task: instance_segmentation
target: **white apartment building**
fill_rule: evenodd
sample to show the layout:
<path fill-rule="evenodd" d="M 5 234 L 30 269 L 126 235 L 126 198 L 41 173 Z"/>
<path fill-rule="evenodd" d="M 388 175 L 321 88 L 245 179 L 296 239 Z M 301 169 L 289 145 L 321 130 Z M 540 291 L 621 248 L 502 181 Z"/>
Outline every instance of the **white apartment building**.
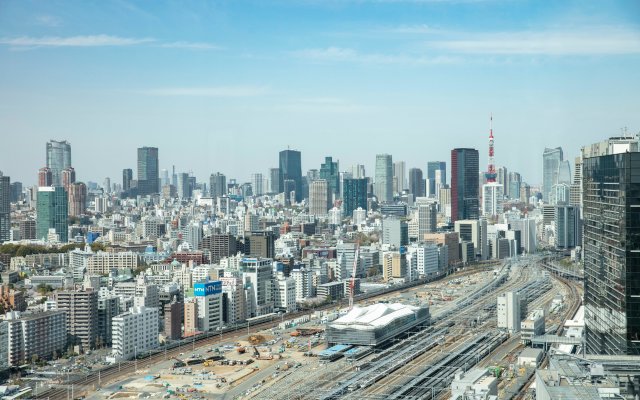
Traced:
<path fill-rule="evenodd" d="M 141 354 L 158 346 L 159 320 L 158 309 L 145 307 L 133 307 L 128 311 L 112 318 L 112 356 L 113 360 L 127 360 L 133 358 L 137 354 Z"/>

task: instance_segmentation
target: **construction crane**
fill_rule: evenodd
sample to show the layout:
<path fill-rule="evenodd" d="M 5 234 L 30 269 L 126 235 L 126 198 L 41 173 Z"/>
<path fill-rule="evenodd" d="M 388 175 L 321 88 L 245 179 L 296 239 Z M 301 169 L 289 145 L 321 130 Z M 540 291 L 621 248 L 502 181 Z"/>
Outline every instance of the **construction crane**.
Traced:
<path fill-rule="evenodd" d="M 349 311 L 351 311 L 353 307 L 354 300 L 355 282 L 355 277 L 357 269 L 357 265 L 359 257 L 359 243 L 357 243 L 354 258 L 353 268 L 351 276 L 351 280 L 349 286 L 350 290 L 349 299 Z"/>

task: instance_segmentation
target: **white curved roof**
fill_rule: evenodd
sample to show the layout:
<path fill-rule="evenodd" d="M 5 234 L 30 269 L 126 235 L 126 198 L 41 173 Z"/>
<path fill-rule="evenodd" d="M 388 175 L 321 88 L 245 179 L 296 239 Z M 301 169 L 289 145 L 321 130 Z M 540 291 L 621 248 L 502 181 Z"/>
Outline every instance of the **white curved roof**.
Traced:
<path fill-rule="evenodd" d="M 387 325 L 396 319 L 414 314 L 419 308 L 414 306 L 397 303 L 389 304 L 378 303 L 365 308 L 355 307 L 348 313 L 344 316 L 334 321 L 331 325 L 332 328 L 339 329 L 346 329 L 348 328 L 366 330 L 370 330 Z"/>

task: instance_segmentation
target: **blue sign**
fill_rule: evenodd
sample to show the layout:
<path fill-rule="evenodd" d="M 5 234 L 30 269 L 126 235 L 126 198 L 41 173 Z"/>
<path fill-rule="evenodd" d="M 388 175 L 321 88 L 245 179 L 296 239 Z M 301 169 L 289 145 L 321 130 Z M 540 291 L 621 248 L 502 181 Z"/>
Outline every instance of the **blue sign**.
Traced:
<path fill-rule="evenodd" d="M 202 282 L 194 284 L 194 295 L 197 297 L 202 297 L 214 294 L 218 294 L 222 292 L 222 281 L 211 281 L 209 282 Z"/>

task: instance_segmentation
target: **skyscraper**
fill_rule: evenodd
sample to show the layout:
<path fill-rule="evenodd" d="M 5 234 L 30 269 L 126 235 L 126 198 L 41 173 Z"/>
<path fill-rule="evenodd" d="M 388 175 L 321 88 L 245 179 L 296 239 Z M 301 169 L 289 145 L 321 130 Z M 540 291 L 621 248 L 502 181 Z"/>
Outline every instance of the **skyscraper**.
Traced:
<path fill-rule="evenodd" d="M 479 155 L 477 149 L 465 148 L 455 148 L 451 152 L 451 222 L 464 219 L 478 219 L 479 215 L 479 184 L 478 180 L 479 172 Z"/>
<path fill-rule="evenodd" d="M 76 179 L 75 169 L 72 167 L 68 167 L 63 170 L 61 174 L 61 184 L 67 191 L 71 184 L 75 183 Z"/>
<path fill-rule="evenodd" d="M 64 243 L 68 241 L 68 199 L 67 194 L 63 187 L 59 186 L 55 187 L 41 187 L 38 189 L 37 202 L 37 239 L 48 238 L 49 229 L 55 229 L 56 234 L 58 234 L 60 242 Z"/>
<path fill-rule="evenodd" d="M 558 183 L 558 168 L 563 158 L 563 152 L 561 146 L 553 149 L 549 148 L 545 148 L 543 155 L 543 200 L 547 203 L 549 200 L 549 196 L 552 186 Z"/>
<path fill-rule="evenodd" d="M 210 197 L 214 198 L 223 196 L 227 194 L 227 187 L 226 176 L 219 172 L 211 174 L 210 179 Z"/>
<path fill-rule="evenodd" d="M 491 218 L 495 217 L 503 213 L 503 205 L 504 189 L 503 185 L 497 182 L 490 182 L 482 186 L 482 215 Z"/>
<path fill-rule="evenodd" d="M 68 200 L 69 204 L 68 208 L 70 216 L 77 216 L 82 215 L 86 212 L 87 194 L 87 188 L 85 184 L 81 182 L 77 183 L 73 183 L 67 188 L 68 194 Z"/>
<path fill-rule="evenodd" d="M 366 178 L 345 178 L 343 181 L 343 215 L 346 217 L 353 218 L 353 211 L 360 207 L 364 210 L 367 210 L 367 187 L 368 183 Z"/>
<path fill-rule="evenodd" d="M 10 203 L 10 199 L 11 195 L 10 190 L 10 177 L 2 175 L 4 174 L 0 170 L 0 243 L 10 240 L 10 210 L 11 212 Z"/>
<path fill-rule="evenodd" d="M 262 196 L 264 193 L 264 188 L 263 181 L 264 183 L 263 174 L 261 173 L 255 173 L 251 175 L 251 183 L 254 197 L 255 196 Z"/>
<path fill-rule="evenodd" d="M 51 169 L 52 177 L 52 184 L 55 186 L 62 186 L 62 171 L 71 166 L 71 149 L 70 144 L 66 141 L 58 141 L 52 140 L 46 143 L 46 166 Z"/>
<path fill-rule="evenodd" d="M 426 178 L 427 180 L 426 195 L 433 196 L 438 192 L 438 184 L 442 185 L 446 184 L 447 180 L 446 173 L 446 162 L 442 161 L 432 161 L 427 163 L 427 174 Z M 440 178 L 438 181 L 436 178 L 436 172 L 440 170 Z"/>
<path fill-rule="evenodd" d="M 138 163 L 137 167 L 138 169 L 138 181 L 137 186 L 139 195 L 143 196 L 155 194 L 159 193 L 159 167 L 158 148 L 152 147 L 143 147 L 137 149 Z"/>
<path fill-rule="evenodd" d="M 320 179 L 312 182 L 311 183 L 309 191 L 309 214 L 319 217 L 320 216 L 326 216 L 331 202 L 331 193 L 328 181 L 324 179 Z"/>
<path fill-rule="evenodd" d="M 393 177 L 394 185 L 394 189 L 393 187 L 394 192 L 400 193 L 407 188 L 406 181 L 406 163 L 403 161 L 400 161 L 393 163 L 393 171 L 394 179 Z"/>
<path fill-rule="evenodd" d="M 421 169 L 417 168 L 413 168 L 409 170 L 409 189 L 412 194 L 416 197 L 425 197 L 425 182 L 423 178 L 423 173 Z"/>
<path fill-rule="evenodd" d="M 132 169 L 128 168 L 127 169 L 123 169 L 123 184 L 122 182 L 123 187 L 123 191 L 128 192 L 131 188 L 131 182 L 133 178 L 133 173 Z"/>
<path fill-rule="evenodd" d="M 556 183 L 560 184 L 561 183 L 569 185 L 572 183 L 571 180 L 571 172 L 570 161 L 568 160 L 562 160 L 559 164 L 558 166 L 557 181 Z"/>
<path fill-rule="evenodd" d="M 189 177 L 188 173 L 179 173 L 178 176 L 178 182 L 177 189 L 178 197 L 181 199 L 187 199 L 191 197 L 190 190 Z"/>
<path fill-rule="evenodd" d="M 637 275 L 640 270 L 640 159 L 638 140 L 634 138 L 612 138 L 606 141 L 582 148 L 583 217 L 584 225 L 583 241 L 585 278 L 584 289 L 586 352 L 592 354 L 617 354 L 640 355 L 640 280 Z"/>
<path fill-rule="evenodd" d="M 376 157 L 375 173 L 374 194 L 379 202 L 391 202 L 393 199 L 393 169 L 392 156 L 388 154 L 378 154 Z"/>
<path fill-rule="evenodd" d="M 281 193 L 282 191 L 282 187 L 280 181 L 280 169 L 278 168 L 270 168 L 269 170 L 270 184 L 269 192 L 273 194 Z"/>
<path fill-rule="evenodd" d="M 340 194 L 340 182 L 339 165 L 338 161 L 333 162 L 332 157 L 325 157 L 325 163 L 321 164 L 319 175 L 320 179 L 325 179 L 328 183 L 330 192 L 337 198 Z"/>
<path fill-rule="evenodd" d="M 290 180 L 295 182 L 295 199 L 297 203 L 303 199 L 301 163 L 301 154 L 299 151 L 286 149 L 280 152 L 279 155 L 279 167 L 280 171 L 279 178 L 279 185 L 281 189 L 285 187 L 283 182 Z"/>
<path fill-rule="evenodd" d="M 43 186 L 52 186 L 53 184 L 53 177 L 51 169 L 47 167 L 44 167 L 39 169 L 38 174 L 38 186 L 42 187 Z"/>

